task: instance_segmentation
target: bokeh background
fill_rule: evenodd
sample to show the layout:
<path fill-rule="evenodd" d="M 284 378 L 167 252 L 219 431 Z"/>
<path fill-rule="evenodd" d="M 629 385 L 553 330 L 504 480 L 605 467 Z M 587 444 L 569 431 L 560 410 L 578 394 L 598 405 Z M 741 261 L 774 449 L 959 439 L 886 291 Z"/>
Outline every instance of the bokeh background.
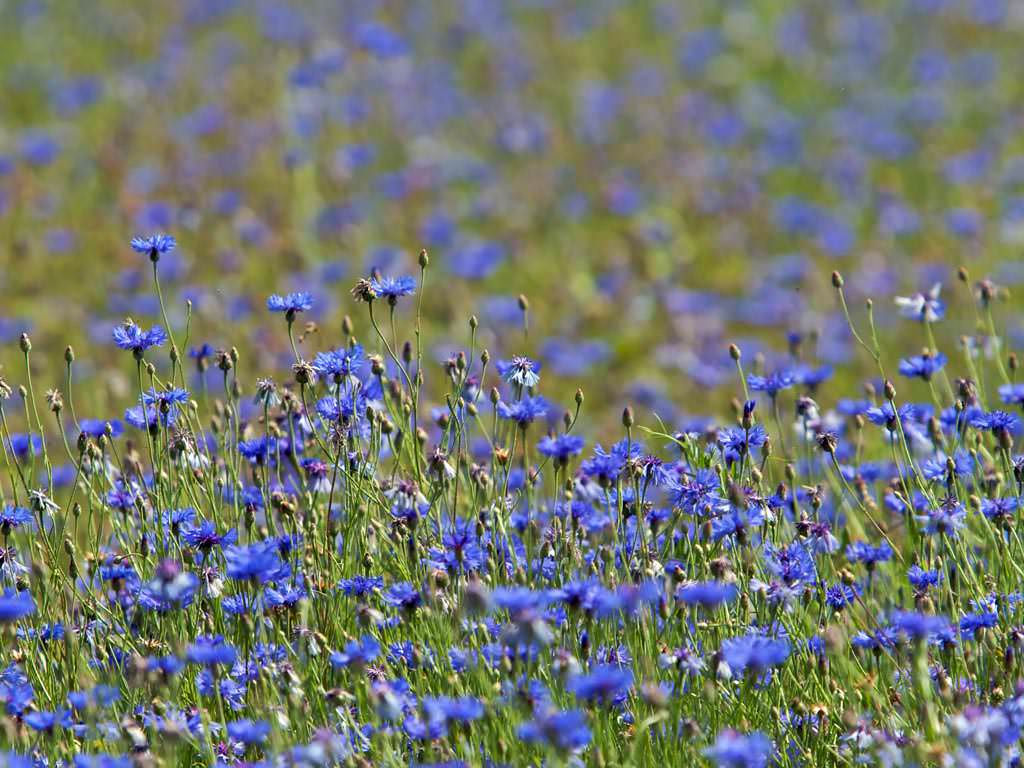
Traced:
<path fill-rule="evenodd" d="M 958 265 L 1011 289 L 1024 277 L 1017 254 L 1024 239 L 1023 3 L 1004 0 L 774 2 L 565 0 L 241 1 L 7 0 L 0 3 L 0 360 L 16 363 L 18 333 L 30 330 L 42 381 L 60 382 L 65 343 L 80 349 L 76 375 L 98 414 L 130 401 L 134 365 L 109 342 L 112 326 L 129 315 L 145 325 L 159 320 L 147 261 L 127 246 L 131 235 L 163 231 L 177 236 L 179 249 L 159 264 L 174 326 L 182 327 L 185 299 L 193 303 L 190 343 L 240 348 L 243 377 L 289 370 L 287 339 L 263 306 L 268 293 L 310 289 L 318 330 L 304 336 L 304 355 L 341 343 L 342 316 L 352 314 L 361 339 L 372 335 L 347 290 L 370 270 L 415 274 L 420 246 L 431 252 L 423 310 L 430 358 L 439 365 L 456 348 L 468 347 L 468 317 L 480 317 L 479 343 L 498 357 L 523 352 L 543 361 L 546 393 L 567 404 L 578 385 L 599 408 L 585 415 L 596 429 L 626 402 L 676 423 L 724 407 L 739 388 L 726 348 L 731 340 L 769 367 L 801 337 L 801 358 L 856 383 L 868 370 L 857 358 L 828 279 L 841 269 L 856 313 L 870 295 L 892 356 L 911 354 L 925 342 L 919 326 L 899 320 L 891 298 L 942 283 L 953 313 L 972 311 L 969 293 L 955 283 Z M 1001 310 L 1011 346 L 1023 329 Z M 516 300 L 520 293 L 529 298 L 528 338 Z M 405 334 L 411 325 L 410 303 L 399 312 Z"/>

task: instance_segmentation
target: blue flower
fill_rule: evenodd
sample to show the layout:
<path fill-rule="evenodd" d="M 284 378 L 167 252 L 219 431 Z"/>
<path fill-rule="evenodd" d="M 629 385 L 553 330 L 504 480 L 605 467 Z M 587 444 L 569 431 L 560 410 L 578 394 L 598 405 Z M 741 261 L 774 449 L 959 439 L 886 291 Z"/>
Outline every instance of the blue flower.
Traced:
<path fill-rule="evenodd" d="M 1003 411 L 992 411 L 992 412 L 980 414 L 971 419 L 970 424 L 977 429 L 986 430 L 996 434 L 1005 431 L 1011 434 L 1019 434 L 1021 427 L 1021 421 L 1016 415 Z"/>
<path fill-rule="evenodd" d="M 925 570 L 917 565 L 909 567 L 907 574 L 908 580 L 918 594 L 925 594 L 930 587 L 935 586 L 942 580 L 942 573 L 937 570 Z"/>
<path fill-rule="evenodd" d="M 312 364 L 314 369 L 318 375 L 324 378 L 333 378 L 337 381 L 350 376 L 356 376 L 363 370 L 366 360 L 363 348 L 359 343 L 355 345 L 326 352 L 317 353 Z"/>
<path fill-rule="evenodd" d="M 781 665 L 790 655 L 790 643 L 783 638 L 772 638 L 755 632 L 745 635 L 725 640 L 722 644 L 721 651 L 723 659 L 733 674 L 744 674 L 748 672 L 756 676 L 774 666 Z"/>
<path fill-rule="evenodd" d="M 277 313 L 286 313 L 286 318 L 293 319 L 295 315 L 301 312 L 310 310 L 313 305 L 313 300 L 311 294 L 307 292 L 293 292 L 284 296 L 276 294 L 270 296 L 267 300 L 267 307 L 269 311 Z"/>
<path fill-rule="evenodd" d="M 423 701 L 424 710 L 429 720 L 433 723 L 467 723 L 481 718 L 484 713 L 484 706 L 479 699 L 472 697 L 426 697 Z"/>
<path fill-rule="evenodd" d="M 133 250 L 141 254 L 147 254 L 152 261 L 156 262 L 164 255 L 172 251 L 176 248 L 176 241 L 174 237 L 166 234 L 153 234 L 148 236 L 137 236 L 132 239 L 130 244 Z"/>
<path fill-rule="evenodd" d="M 123 434 L 123 424 L 117 419 L 106 420 L 98 419 L 82 418 L 79 422 L 79 427 L 82 433 L 95 438 L 105 435 L 109 426 L 112 437 L 117 437 Z"/>
<path fill-rule="evenodd" d="M 926 534 L 935 535 L 955 536 L 966 524 L 966 510 L 955 498 L 949 497 L 942 502 L 938 507 L 928 510 L 925 515 L 915 517 L 918 521 L 924 523 L 924 530 Z"/>
<path fill-rule="evenodd" d="M 768 439 L 768 432 L 762 424 L 755 424 L 749 431 L 738 427 L 722 429 L 718 432 L 717 439 L 726 461 L 730 463 L 739 461 L 748 453 L 751 448 L 763 446 Z"/>
<path fill-rule="evenodd" d="M 31 525 L 34 519 L 32 513 L 27 509 L 23 507 L 6 504 L 0 511 L 0 533 L 6 536 L 10 531 L 24 525 Z"/>
<path fill-rule="evenodd" d="M 262 721 L 254 721 L 250 719 L 242 719 L 227 723 L 227 731 L 230 738 L 245 745 L 254 745 L 263 743 L 269 734 L 271 729 L 269 723 Z"/>
<path fill-rule="evenodd" d="M 408 582 L 401 582 L 393 585 L 384 593 L 383 598 L 384 602 L 390 605 L 406 611 L 412 611 L 419 607 L 422 602 L 422 596 L 420 592 Z"/>
<path fill-rule="evenodd" d="M 900 422 L 905 423 L 915 421 L 919 418 L 920 413 L 917 407 L 912 404 L 907 403 L 899 407 L 898 411 L 894 410 L 890 402 L 886 402 L 881 405 L 868 408 L 864 413 L 868 420 L 877 425 L 886 427 L 889 431 L 895 431 L 898 425 L 897 420 L 897 414 Z"/>
<path fill-rule="evenodd" d="M 203 552 L 233 544 L 237 539 L 237 531 L 233 528 L 222 535 L 218 534 L 215 524 L 207 520 L 204 520 L 197 525 L 182 529 L 181 537 L 188 546 Z"/>
<path fill-rule="evenodd" d="M 905 317 L 923 322 L 934 323 L 943 318 L 945 313 L 945 304 L 939 297 L 942 285 L 936 282 L 929 291 L 916 294 L 910 297 L 896 297 L 895 302 L 901 314 Z"/>
<path fill-rule="evenodd" d="M 1006 404 L 1011 404 L 1020 406 L 1024 409 L 1024 384 L 1008 384 L 999 386 L 998 391 L 1001 401 Z"/>
<path fill-rule="evenodd" d="M 929 640 L 934 636 L 944 634 L 949 628 L 949 622 L 945 617 L 913 612 L 896 611 L 891 615 L 890 620 L 893 629 L 899 634 L 911 640 Z"/>
<path fill-rule="evenodd" d="M 391 303 L 396 302 L 398 298 L 413 294 L 416 287 L 415 279 L 409 275 L 399 277 L 375 277 L 370 280 L 371 289 L 377 298 L 388 298 Z"/>
<path fill-rule="evenodd" d="M 827 588 L 825 594 L 825 601 L 828 606 L 837 612 L 854 602 L 858 594 L 858 590 L 853 586 L 842 584 L 836 584 Z"/>
<path fill-rule="evenodd" d="M 751 391 L 765 392 L 769 397 L 774 399 L 780 391 L 792 387 L 796 382 L 796 378 L 792 371 L 785 370 L 773 371 L 769 376 L 761 376 L 750 374 L 747 377 L 747 384 Z"/>
<path fill-rule="evenodd" d="M 330 654 L 330 663 L 336 668 L 354 667 L 359 668 L 365 667 L 380 655 L 381 647 L 378 641 L 372 637 L 364 635 L 359 641 L 349 641 L 341 652 L 337 651 Z"/>
<path fill-rule="evenodd" d="M 933 354 L 923 354 L 904 359 L 899 362 L 899 371 L 901 375 L 910 378 L 920 378 L 925 381 L 930 381 L 933 375 L 944 367 L 947 361 L 946 355 L 940 353 Z"/>
<path fill-rule="evenodd" d="M 582 437 L 566 434 L 560 434 L 554 437 L 547 435 L 538 442 L 537 449 L 540 454 L 552 458 L 557 465 L 563 466 L 567 464 L 570 457 L 578 455 L 582 452 L 585 442 Z"/>
<path fill-rule="evenodd" d="M 582 749 L 590 743 L 592 736 L 585 714 L 578 710 L 559 711 L 548 708 L 544 708 L 535 714 L 533 719 L 520 725 L 517 731 L 519 737 L 527 742 L 545 744 L 561 752 L 574 752 Z"/>
<path fill-rule="evenodd" d="M 751 505 L 747 507 L 730 507 L 726 513 L 712 519 L 712 539 L 716 542 L 728 537 L 734 537 L 738 543 L 746 543 L 748 533 L 751 529 L 759 527 L 765 523 L 764 511 L 758 505 Z"/>
<path fill-rule="evenodd" d="M 244 547 L 232 546 L 224 548 L 224 556 L 227 566 L 226 571 L 229 578 L 244 581 L 257 581 L 261 583 L 280 580 L 287 577 L 289 569 L 280 557 L 277 541 L 269 540 Z"/>
<path fill-rule="evenodd" d="M 771 740 L 761 732 L 746 734 L 727 729 L 719 733 L 713 746 L 706 749 L 703 754 L 716 764 L 720 768 L 766 768 L 771 760 L 774 750 Z"/>
<path fill-rule="evenodd" d="M 134 352 L 138 357 L 149 348 L 162 345 L 167 339 L 167 335 L 161 326 L 155 326 L 148 331 L 145 331 L 131 320 L 127 319 L 113 330 L 113 338 L 117 346 L 122 349 Z"/>
<path fill-rule="evenodd" d="M 769 542 L 764 543 L 764 557 L 766 568 L 772 575 L 790 585 L 801 583 L 813 584 L 817 578 L 816 566 L 813 558 L 801 542 L 797 541 L 787 547 L 777 548 Z"/>
<path fill-rule="evenodd" d="M 342 579 L 339 583 L 339 588 L 346 595 L 352 597 L 362 597 L 377 592 L 383 588 L 384 582 L 381 577 L 370 577 L 357 575 L 351 578 Z"/>
<path fill-rule="evenodd" d="M 994 612 L 979 612 L 964 615 L 959 622 L 959 627 L 961 635 L 966 639 L 974 639 L 978 630 L 995 627 L 998 622 L 998 615 Z"/>
<path fill-rule="evenodd" d="M 888 543 L 884 542 L 876 547 L 861 541 L 856 541 L 847 546 L 846 551 L 846 557 L 851 562 L 861 562 L 871 568 L 877 563 L 891 560 L 893 553 L 892 549 Z"/>
<path fill-rule="evenodd" d="M 23 719 L 26 725 L 36 731 L 49 733 L 59 728 L 69 728 L 72 724 L 71 715 L 70 710 L 63 709 L 54 712 L 48 711 L 36 711 L 26 714 Z"/>
<path fill-rule="evenodd" d="M 0 597 L 0 624 L 6 624 L 14 622 L 34 613 L 36 609 L 35 603 L 28 591 L 18 592 L 6 587 Z"/>
<path fill-rule="evenodd" d="M 525 388 L 533 388 L 538 384 L 540 379 L 539 373 L 541 365 L 527 357 L 517 356 L 508 361 L 500 360 L 495 363 L 500 376 L 508 383 Z"/>
<path fill-rule="evenodd" d="M 607 664 L 595 667 L 590 673 L 573 676 L 568 681 L 567 688 L 577 699 L 585 701 L 594 701 L 604 704 L 621 703 L 633 685 L 633 672 L 629 669 L 614 665 Z"/>
<path fill-rule="evenodd" d="M 230 666 L 235 663 L 237 656 L 235 649 L 230 645 L 226 643 L 224 638 L 218 634 L 214 636 L 199 636 L 188 648 L 185 655 L 189 662 L 206 666 Z"/>
<path fill-rule="evenodd" d="M 524 427 L 530 424 L 537 418 L 546 416 L 549 406 L 548 401 L 540 396 L 533 397 L 527 396 L 510 404 L 503 401 L 499 401 L 496 408 L 499 417 L 503 419 L 516 422 L 519 426 Z"/>
<path fill-rule="evenodd" d="M 736 598 L 738 591 L 735 584 L 713 581 L 687 584 L 680 586 L 674 595 L 677 601 L 706 608 L 712 608 L 722 604 L 731 602 Z"/>

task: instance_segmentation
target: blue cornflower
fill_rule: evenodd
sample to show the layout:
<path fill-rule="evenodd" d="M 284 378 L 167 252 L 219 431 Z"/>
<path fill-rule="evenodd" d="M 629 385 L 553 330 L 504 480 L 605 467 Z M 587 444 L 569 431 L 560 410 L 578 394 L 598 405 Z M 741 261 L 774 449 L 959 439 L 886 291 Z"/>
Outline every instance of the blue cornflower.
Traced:
<path fill-rule="evenodd" d="M 95 438 L 105 435 L 109 426 L 112 437 L 117 437 L 123 434 L 123 424 L 117 419 L 106 420 L 98 419 L 82 418 L 79 422 L 79 427 L 82 433 Z"/>
<path fill-rule="evenodd" d="M 871 568 L 878 563 L 887 561 L 891 559 L 893 554 L 893 550 L 887 542 L 883 542 L 876 547 L 861 541 L 857 541 L 848 545 L 846 549 L 846 557 L 851 562 L 861 562 Z"/>
<path fill-rule="evenodd" d="M 126 483 L 122 480 L 118 480 L 114 487 L 107 492 L 106 501 L 109 506 L 115 509 L 130 510 L 134 508 L 142 495 L 140 491 L 133 482 Z"/>
<path fill-rule="evenodd" d="M 188 352 L 188 356 L 201 364 L 213 357 L 216 353 L 216 349 L 210 344 L 204 341 L 200 346 L 190 348 Z"/>
<path fill-rule="evenodd" d="M 748 431 L 738 427 L 722 429 L 718 433 L 717 438 L 725 459 L 729 463 L 739 461 L 753 448 L 762 446 L 768 440 L 768 432 L 762 424 L 755 424 Z"/>
<path fill-rule="evenodd" d="M 1003 403 L 1017 405 L 1024 408 L 1024 384 L 1007 384 L 999 387 L 998 391 L 1000 399 Z"/>
<path fill-rule="evenodd" d="M 947 457 L 940 452 L 935 456 L 921 463 L 921 470 L 926 479 L 934 481 L 945 481 L 947 474 Z M 970 453 L 961 448 L 957 448 L 952 455 L 955 474 L 960 477 L 968 477 L 974 472 L 974 460 Z"/>
<path fill-rule="evenodd" d="M 712 519 L 712 539 L 716 542 L 728 537 L 734 537 L 739 544 L 747 543 L 747 533 L 753 528 L 759 527 L 765 523 L 764 513 L 760 506 L 753 504 L 745 508 L 730 506 L 729 510 L 723 514 Z"/>
<path fill-rule="evenodd" d="M 917 565 L 909 567 L 907 574 L 908 582 L 915 588 L 915 593 L 920 594 L 926 593 L 929 588 L 937 585 L 942 579 L 942 575 L 940 571 L 936 570 L 925 570 Z"/>
<path fill-rule="evenodd" d="M 919 410 L 913 404 L 907 403 L 899 407 L 898 411 L 893 409 L 891 403 L 886 402 L 879 406 L 874 406 L 866 410 L 864 414 L 868 420 L 877 425 L 883 426 L 890 431 L 895 431 L 898 425 L 897 414 L 901 423 L 916 421 L 919 417 Z"/>
<path fill-rule="evenodd" d="M 918 521 L 924 523 L 924 531 L 931 535 L 955 536 L 966 525 L 966 510 L 955 498 L 946 498 L 937 508 L 927 510 L 925 515 L 915 517 Z"/>
<path fill-rule="evenodd" d="M 269 734 L 271 729 L 269 723 L 262 721 L 254 721 L 250 719 L 242 719 L 227 723 L 227 731 L 230 738 L 245 745 L 254 745 L 263 743 Z"/>
<path fill-rule="evenodd" d="M 177 531 L 187 524 L 191 524 L 195 520 L 196 514 L 195 510 L 190 507 L 185 507 L 176 509 L 164 510 L 161 516 L 164 527 Z"/>
<path fill-rule="evenodd" d="M 538 442 L 537 449 L 540 454 L 552 458 L 557 466 L 565 466 L 570 458 L 581 453 L 585 443 L 584 439 L 578 436 L 566 434 L 560 434 L 554 437 L 547 435 Z"/>
<path fill-rule="evenodd" d="M 586 716 L 579 710 L 558 711 L 547 708 L 536 713 L 533 719 L 520 725 L 517 732 L 520 738 L 528 742 L 538 742 L 546 744 L 561 752 L 572 752 L 583 749 L 591 741 L 592 735 L 587 723 Z"/>
<path fill-rule="evenodd" d="M 1011 434 L 1015 434 L 1019 433 L 1021 426 L 1021 421 L 1016 415 L 1003 411 L 994 411 L 987 413 L 982 413 L 974 417 L 969 423 L 977 429 L 986 430 L 996 434 L 1005 431 Z"/>
<path fill-rule="evenodd" d="M 377 298 L 387 298 L 392 305 L 401 297 L 414 294 L 416 286 L 415 279 L 409 275 L 399 277 L 375 277 L 370 279 L 370 287 Z"/>
<path fill-rule="evenodd" d="M 6 624 L 11 623 L 34 613 L 36 609 L 35 603 L 28 591 L 17 592 L 7 587 L 0 596 L 0 624 Z"/>
<path fill-rule="evenodd" d="M 913 640 L 926 640 L 936 635 L 945 633 L 949 627 L 949 622 L 945 617 L 913 612 L 896 611 L 891 615 L 890 620 L 893 629 L 900 635 Z"/>
<path fill-rule="evenodd" d="M 919 293 L 909 297 L 896 297 L 895 302 L 901 314 L 905 317 L 923 322 L 932 323 L 942 319 L 945 313 L 945 304 L 939 297 L 941 289 L 941 283 L 936 283 L 925 293 Z"/>
<path fill-rule="evenodd" d="M 233 528 L 222 535 L 218 534 L 215 524 L 207 520 L 203 520 L 199 525 L 187 528 L 182 531 L 181 536 L 184 541 L 189 547 L 204 552 L 234 544 L 237 539 L 237 531 Z"/>
<path fill-rule="evenodd" d="M 224 555 L 227 567 L 226 571 L 229 578 L 240 580 L 251 580 L 263 583 L 280 579 L 288 569 L 286 564 L 281 559 L 277 542 L 274 539 L 245 546 L 229 546 L 224 549 Z"/>
<path fill-rule="evenodd" d="M 72 724 L 71 714 L 70 710 L 63 709 L 56 711 L 36 711 L 26 714 L 23 718 L 24 723 L 34 730 L 40 732 L 50 733 L 59 728 L 69 728 Z"/>
<path fill-rule="evenodd" d="M 509 361 L 499 360 L 496 364 L 499 375 L 508 383 L 525 388 L 533 388 L 538 384 L 540 379 L 539 373 L 541 364 L 523 356 L 515 356 Z"/>
<path fill-rule="evenodd" d="M 792 371 L 786 370 L 777 370 L 766 376 L 760 376 L 752 374 L 748 374 L 747 379 L 747 384 L 750 390 L 757 392 L 764 392 L 774 399 L 780 391 L 790 388 L 796 383 L 796 378 Z"/>
<path fill-rule="evenodd" d="M 167 335 L 163 328 L 157 325 L 146 332 L 130 319 L 126 319 L 123 323 L 115 328 L 112 335 L 117 346 L 123 350 L 132 351 L 136 356 L 140 356 L 149 348 L 162 345 L 167 339 Z"/>
<path fill-rule="evenodd" d="M 858 594 L 858 590 L 852 586 L 839 583 L 831 586 L 826 589 L 825 596 L 825 602 L 829 607 L 838 612 L 855 601 Z"/>
<path fill-rule="evenodd" d="M 777 548 L 769 542 L 764 543 L 764 557 L 766 568 L 772 575 L 790 585 L 798 583 L 812 583 L 816 581 L 817 575 L 814 559 L 801 542 L 797 541 L 784 548 Z"/>
<path fill-rule="evenodd" d="M 675 593 L 675 599 L 680 602 L 705 608 L 712 608 L 722 604 L 731 602 L 736 598 L 738 591 L 735 584 L 713 581 L 699 582 L 681 585 Z"/>
<path fill-rule="evenodd" d="M 148 236 L 139 236 L 133 237 L 130 243 L 133 250 L 141 254 L 147 254 L 152 262 L 158 262 L 160 257 L 172 251 L 176 248 L 176 241 L 174 237 L 166 234 L 153 234 Z"/>
<path fill-rule="evenodd" d="M 272 447 L 271 440 L 262 435 L 250 440 L 240 440 L 237 445 L 238 453 L 251 464 L 260 465 L 267 463 Z"/>
<path fill-rule="evenodd" d="M 1015 497 L 1006 497 L 1002 498 L 987 498 L 981 501 L 981 512 L 990 519 L 998 521 L 1010 519 L 1015 513 L 1018 507 L 1018 499 Z"/>
<path fill-rule="evenodd" d="M 772 667 L 782 664 L 790 655 L 790 646 L 787 640 L 780 638 L 772 638 L 761 634 L 753 633 L 728 639 L 723 642 L 721 649 L 722 657 L 732 674 L 743 674 L 748 672 L 758 675 Z"/>
<path fill-rule="evenodd" d="M 237 656 L 235 649 L 225 641 L 224 637 L 220 635 L 197 637 L 187 650 L 185 656 L 189 662 L 206 666 L 230 666 L 235 663 Z"/>
<path fill-rule="evenodd" d="M 24 525 L 30 525 L 34 519 L 31 511 L 23 507 L 7 504 L 0 511 L 0 533 L 6 536 L 10 531 Z"/>
<path fill-rule="evenodd" d="M 353 640 L 347 643 L 342 651 L 336 651 L 330 654 L 330 663 L 336 668 L 354 667 L 361 668 L 366 666 L 380 656 L 381 650 L 379 642 L 371 636 L 364 636 L 358 641 Z"/>
<path fill-rule="evenodd" d="M 594 701 L 605 704 L 613 703 L 624 698 L 632 686 L 633 682 L 633 672 L 629 669 L 614 665 L 603 665 L 595 667 L 589 674 L 576 675 L 570 678 L 567 687 L 578 699 L 585 701 Z"/>
<path fill-rule="evenodd" d="M 930 381 L 933 375 L 944 367 L 947 361 L 946 355 L 940 353 L 933 354 L 923 354 L 904 359 L 899 362 L 899 371 L 901 375 L 910 378 L 920 378 L 925 381 Z"/>
<path fill-rule="evenodd" d="M 959 622 L 959 627 L 961 636 L 967 639 L 974 639 L 978 630 L 995 627 L 998 622 L 998 615 L 994 612 L 979 612 L 964 615 Z"/>
<path fill-rule="evenodd" d="M 532 397 L 528 396 L 509 404 L 503 401 L 499 401 L 496 408 L 499 417 L 503 419 L 516 422 L 520 427 L 525 427 L 531 423 L 537 418 L 547 415 L 549 405 L 547 400 L 540 396 Z"/>
<path fill-rule="evenodd" d="M 420 592 L 408 582 L 400 582 L 393 585 L 384 593 L 383 598 L 384 602 L 390 605 L 406 611 L 412 611 L 419 607 L 422 602 L 422 596 Z"/>
<path fill-rule="evenodd" d="M 349 347 L 341 348 L 325 352 L 317 353 L 312 364 L 314 369 L 318 375 L 325 379 L 330 378 L 339 381 L 347 377 L 358 375 L 364 366 L 366 359 L 363 347 L 357 343 Z"/>
<path fill-rule="evenodd" d="M 771 760 L 774 749 L 771 740 L 761 732 L 745 734 L 727 728 L 719 733 L 713 746 L 704 750 L 703 754 L 716 764 L 720 768 L 766 768 Z"/>
<path fill-rule="evenodd" d="M 424 710 L 431 723 L 467 723 L 481 718 L 484 714 L 484 705 L 479 699 L 469 696 L 456 698 L 450 697 L 426 697 L 423 701 Z"/>
<path fill-rule="evenodd" d="M 307 292 L 293 292 L 283 296 L 278 294 L 271 295 L 267 300 L 267 307 L 270 312 L 285 313 L 287 319 L 292 320 L 297 313 L 310 310 L 313 305 L 313 299 L 311 294 Z"/>
<path fill-rule="evenodd" d="M 587 476 L 596 477 L 602 486 L 610 485 L 617 479 L 628 459 L 639 457 L 642 452 L 642 447 L 635 442 L 622 440 L 613 445 L 610 452 L 604 450 L 601 444 L 596 444 L 594 448 L 594 455 L 581 464 L 581 471 Z"/>
<path fill-rule="evenodd" d="M 43 447 L 43 441 L 39 434 L 32 433 L 28 434 L 20 433 L 11 434 L 8 445 L 12 453 L 19 458 L 24 458 L 30 454 L 35 455 L 40 455 Z"/>
<path fill-rule="evenodd" d="M 360 597 L 377 592 L 384 587 L 384 580 L 380 577 L 371 577 L 358 575 L 351 578 L 342 579 L 339 583 L 339 587 L 344 594 L 351 597 Z"/>

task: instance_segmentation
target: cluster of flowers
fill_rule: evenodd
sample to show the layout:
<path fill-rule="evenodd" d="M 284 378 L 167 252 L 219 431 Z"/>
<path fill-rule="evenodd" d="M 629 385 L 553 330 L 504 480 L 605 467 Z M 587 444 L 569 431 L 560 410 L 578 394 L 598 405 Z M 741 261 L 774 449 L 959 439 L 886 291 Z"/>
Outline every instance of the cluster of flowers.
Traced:
<path fill-rule="evenodd" d="M 729 350 L 744 393 L 730 421 L 677 429 L 644 427 L 627 406 L 614 444 L 586 446 L 584 394 L 562 415 L 539 393 L 543 366 L 526 355 L 495 361 L 476 347 L 477 319 L 468 322 L 468 344 L 437 369 L 424 364 L 418 321 L 406 343 L 399 334 L 405 302 L 418 302 L 431 260 L 421 252 L 419 279 L 375 274 L 356 283 L 350 301 L 365 306 L 366 347 L 348 320 L 342 345 L 303 359 L 292 330 L 314 301 L 304 292 L 270 296 L 267 309 L 282 316 L 295 356 L 287 382 L 266 378 L 245 394 L 237 378 L 239 351 L 197 347 L 182 355 L 174 330 L 123 323 L 112 330 L 113 343 L 131 353 L 139 399 L 118 418 L 79 418 L 70 389 L 76 355 L 66 353 L 68 390 L 45 393 L 56 429 L 46 429 L 32 386 L 32 343 L 23 335 L 24 386 L 0 385 L 0 422 L 7 475 L 0 524 L 1 703 L 10 747 L 3 764 L 101 766 L 184 759 L 230 765 L 642 763 L 704 758 L 720 766 L 811 765 L 839 761 L 902 764 L 937 758 L 968 766 L 1015 763 L 1024 719 L 1022 541 L 1016 529 L 1024 465 L 1016 450 L 1023 423 L 1011 410 L 1024 404 L 1016 358 L 965 354 L 968 377 L 952 380 L 937 347 L 899 361 L 898 372 L 928 400 L 903 400 L 889 378 L 869 302 L 866 328 L 853 321 L 838 272 L 831 279 L 852 333 L 882 375 L 862 399 L 840 399 L 827 409 L 814 400 L 829 374 L 796 353 L 772 370 L 745 371 L 741 349 Z M 896 302 L 931 340 L 946 310 L 935 289 Z M 186 386 L 185 360 L 221 371 L 224 391 L 191 393 Z M 177 246 L 174 238 L 159 235 L 131 241 L 152 263 L 157 297 L 160 261 Z M 975 298 L 979 316 L 993 326 L 990 283 L 982 282 Z M 27 420 L 27 433 L 9 431 L 15 418 Z"/>

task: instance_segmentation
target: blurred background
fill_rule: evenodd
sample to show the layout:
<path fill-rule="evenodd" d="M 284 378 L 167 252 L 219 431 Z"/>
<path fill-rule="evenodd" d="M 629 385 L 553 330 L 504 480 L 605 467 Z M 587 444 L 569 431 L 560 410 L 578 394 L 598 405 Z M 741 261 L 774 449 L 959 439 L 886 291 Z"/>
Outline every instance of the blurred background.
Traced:
<path fill-rule="evenodd" d="M 280 317 L 265 312 L 267 294 L 309 289 L 317 301 L 301 346 L 304 356 L 342 343 L 341 320 L 351 314 L 360 340 L 372 342 L 364 310 L 349 298 L 351 284 L 371 271 L 417 274 L 416 253 L 425 246 L 432 256 L 423 303 L 430 363 L 437 371 L 454 349 L 468 348 L 468 317 L 479 316 L 479 343 L 498 357 L 526 353 L 544 362 L 544 392 L 565 406 L 580 385 L 596 408 L 584 416 L 596 427 L 630 401 L 644 420 L 651 410 L 676 426 L 726 406 L 739 387 L 727 349 L 732 340 L 770 369 L 795 353 L 808 367 L 829 366 L 852 387 L 871 371 L 854 349 L 829 281 L 832 269 L 843 270 L 855 313 L 874 295 L 879 325 L 893 358 L 918 352 L 925 339 L 919 325 L 898 318 L 892 299 L 941 284 L 954 316 L 974 317 L 969 292 L 954 279 L 959 265 L 1010 289 L 1024 278 L 1024 144 L 1021 140 L 1024 4 L 1010 0 L 855 0 L 770 2 L 577 0 L 238 1 L 0 0 L 0 361 L 16 371 L 18 333 L 31 332 L 42 386 L 61 382 L 64 344 L 80 349 L 77 375 L 96 415 L 116 415 L 132 398 L 134 364 L 109 341 L 112 327 L 128 315 L 146 326 L 160 320 L 147 260 L 127 246 L 132 235 L 166 231 L 180 247 L 158 265 L 173 325 L 183 330 L 186 299 L 193 303 L 190 346 L 239 347 L 244 383 L 272 372 L 287 379 L 291 357 Z M 400 334 L 411 334 L 414 302 L 399 308 Z M 1000 308 L 1011 347 L 1024 328 Z M 949 346 L 973 324 L 940 329 Z M 529 298 L 528 337 L 516 298 Z"/>

